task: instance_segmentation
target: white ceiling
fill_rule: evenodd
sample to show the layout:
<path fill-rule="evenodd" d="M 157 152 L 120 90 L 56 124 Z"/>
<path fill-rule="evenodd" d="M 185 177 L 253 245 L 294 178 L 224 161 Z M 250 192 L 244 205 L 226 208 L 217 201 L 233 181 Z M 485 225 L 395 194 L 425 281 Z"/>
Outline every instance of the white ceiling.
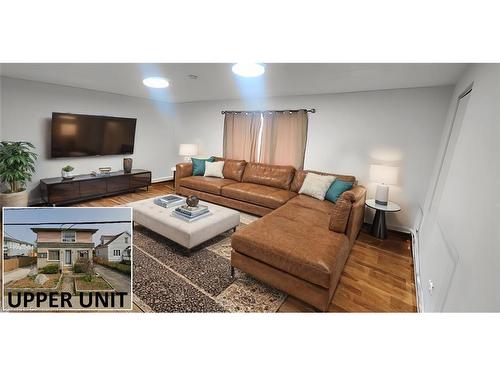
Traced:
<path fill-rule="evenodd" d="M 257 78 L 239 78 L 232 73 L 230 64 L 203 63 L 175 64 L 63 64 L 1 64 L 0 71 L 1 76 L 25 79 L 101 91 L 173 102 L 186 102 L 254 97 L 304 95 L 377 90 L 386 89 L 450 85 L 457 82 L 466 64 L 329 64 L 266 64 L 266 74 Z M 170 82 L 170 87 L 166 89 L 148 89 L 142 83 L 144 77 L 153 76 L 165 76 Z M 198 80 L 187 78 L 192 74 L 198 76 Z"/>

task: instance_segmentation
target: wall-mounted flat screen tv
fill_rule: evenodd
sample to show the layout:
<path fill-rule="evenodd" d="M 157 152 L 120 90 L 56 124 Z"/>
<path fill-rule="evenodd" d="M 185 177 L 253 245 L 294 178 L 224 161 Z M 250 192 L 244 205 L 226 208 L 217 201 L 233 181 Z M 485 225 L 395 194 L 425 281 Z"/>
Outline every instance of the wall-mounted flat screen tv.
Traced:
<path fill-rule="evenodd" d="M 136 122 L 136 118 L 127 118 L 89 115 L 62 113 L 52 113 L 51 136 L 51 157 L 55 158 L 64 157 L 74 157 L 108 155 L 117 155 L 132 154 L 134 150 L 134 145 Z"/>

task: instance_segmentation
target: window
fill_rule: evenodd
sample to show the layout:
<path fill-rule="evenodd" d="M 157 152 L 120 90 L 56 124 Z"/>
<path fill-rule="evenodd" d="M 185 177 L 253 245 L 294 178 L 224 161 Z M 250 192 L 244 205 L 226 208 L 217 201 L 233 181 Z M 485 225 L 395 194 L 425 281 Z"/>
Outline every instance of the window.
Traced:
<path fill-rule="evenodd" d="M 79 251 L 79 258 L 83 259 L 87 259 L 88 257 L 88 251 L 84 250 L 86 251 Z"/>
<path fill-rule="evenodd" d="M 60 259 L 60 254 L 59 250 L 49 250 L 48 253 L 48 260 L 51 261 L 59 261 Z"/>
<path fill-rule="evenodd" d="M 127 236 L 125 236 L 124 239 L 125 244 L 128 244 L 129 242 L 129 237 Z"/>
<path fill-rule="evenodd" d="M 117 250 L 113 250 L 113 255 L 116 256 L 120 256 L 121 253 L 119 249 Z"/>
<path fill-rule="evenodd" d="M 45 252 L 41 253 L 39 253 L 38 252 L 37 257 L 43 259 L 47 259 L 47 253 Z"/>
<path fill-rule="evenodd" d="M 76 232 L 74 231 L 65 231 L 61 232 L 61 242 L 69 243 L 70 242 L 76 242 Z"/>
<path fill-rule="evenodd" d="M 225 158 L 280 165 L 291 165 L 298 169 L 302 169 L 304 163 L 305 149 L 307 141 L 308 117 L 306 110 L 294 110 L 292 111 L 235 112 L 227 112 L 224 121 L 224 133 L 223 154 Z"/>

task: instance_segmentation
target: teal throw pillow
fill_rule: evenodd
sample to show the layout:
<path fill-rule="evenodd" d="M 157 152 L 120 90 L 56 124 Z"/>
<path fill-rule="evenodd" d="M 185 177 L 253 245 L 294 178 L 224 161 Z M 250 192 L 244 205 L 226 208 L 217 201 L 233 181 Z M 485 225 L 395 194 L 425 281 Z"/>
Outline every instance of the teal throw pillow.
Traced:
<path fill-rule="evenodd" d="M 215 161 L 215 157 L 211 157 L 207 159 L 199 159 L 193 158 L 191 159 L 193 166 L 193 171 L 192 175 L 195 176 L 203 176 L 205 172 L 205 162 L 207 161 L 211 162 Z"/>
<path fill-rule="evenodd" d="M 352 188 L 353 184 L 352 182 L 347 182 L 337 179 L 331 184 L 325 196 L 325 199 L 335 203 L 336 201 L 342 193 Z"/>

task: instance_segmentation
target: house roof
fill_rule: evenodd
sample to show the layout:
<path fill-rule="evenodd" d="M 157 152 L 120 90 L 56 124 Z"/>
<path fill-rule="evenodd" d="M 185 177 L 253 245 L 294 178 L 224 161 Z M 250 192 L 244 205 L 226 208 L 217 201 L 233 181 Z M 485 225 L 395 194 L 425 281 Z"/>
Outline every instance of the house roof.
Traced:
<path fill-rule="evenodd" d="M 126 233 L 130 236 L 130 232 L 129 234 L 128 231 L 124 231 L 120 233 L 111 237 L 107 242 L 103 244 L 98 246 L 99 247 L 103 246 L 101 247 L 107 246 L 123 234 Z M 108 237 L 111 235 L 102 235 L 101 238 L 104 237 Z"/>
<path fill-rule="evenodd" d="M 41 232 L 61 232 L 66 231 L 85 232 L 89 232 L 94 233 L 98 231 L 100 229 L 90 228 L 73 228 L 69 229 L 63 228 L 30 228 L 32 231 L 36 233 Z"/>
<path fill-rule="evenodd" d="M 9 241 L 27 245 L 34 246 L 33 244 L 25 241 L 19 240 L 9 236 L 4 236 L 4 241 Z"/>

